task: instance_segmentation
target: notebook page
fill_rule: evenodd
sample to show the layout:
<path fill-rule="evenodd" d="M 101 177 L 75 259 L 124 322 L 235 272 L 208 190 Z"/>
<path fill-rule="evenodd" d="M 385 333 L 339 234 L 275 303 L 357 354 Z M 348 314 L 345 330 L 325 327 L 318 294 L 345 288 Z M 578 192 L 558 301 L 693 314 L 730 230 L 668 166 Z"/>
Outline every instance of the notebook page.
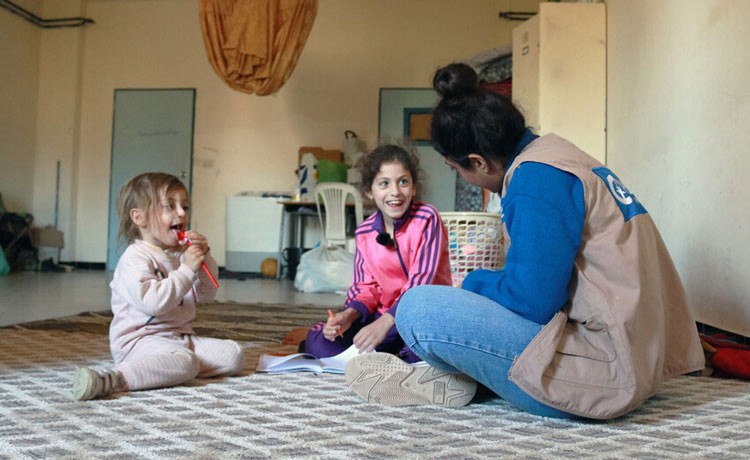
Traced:
<path fill-rule="evenodd" d="M 287 355 L 280 356 L 268 354 L 264 354 L 260 356 L 256 371 L 265 372 L 291 372 L 303 370 L 309 370 L 315 372 L 320 372 L 320 362 L 311 355 L 303 353 Z"/>
<path fill-rule="evenodd" d="M 352 345 L 341 353 L 332 357 L 322 358 L 319 360 L 324 371 L 329 372 L 338 372 L 343 373 L 349 360 L 353 358 L 359 354 L 359 352 L 355 345 Z"/>

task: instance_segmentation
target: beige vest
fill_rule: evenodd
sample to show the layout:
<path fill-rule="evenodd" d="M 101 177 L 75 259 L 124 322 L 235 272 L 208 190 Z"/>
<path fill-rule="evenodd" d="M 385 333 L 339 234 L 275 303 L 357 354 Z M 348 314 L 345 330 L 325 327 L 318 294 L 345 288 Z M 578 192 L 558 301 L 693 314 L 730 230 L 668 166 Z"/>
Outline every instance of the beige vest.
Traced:
<path fill-rule="evenodd" d="M 515 360 L 509 374 L 510 379 L 536 400 L 564 411 L 590 418 L 609 419 L 632 410 L 657 391 L 661 383 L 671 377 L 702 369 L 705 364 L 696 326 L 677 272 L 655 225 L 648 213 L 639 213 L 627 219 L 617 202 L 631 205 L 638 202 L 608 170 L 599 170 L 605 177 L 595 174 L 593 170 L 604 166 L 564 139 L 551 134 L 535 140 L 520 153 L 505 175 L 502 193 L 504 197 L 516 167 L 527 161 L 547 164 L 577 176 L 583 185 L 586 212 L 582 236 L 569 289 L 570 299 Z M 504 228 L 507 250 L 512 242 Z"/>

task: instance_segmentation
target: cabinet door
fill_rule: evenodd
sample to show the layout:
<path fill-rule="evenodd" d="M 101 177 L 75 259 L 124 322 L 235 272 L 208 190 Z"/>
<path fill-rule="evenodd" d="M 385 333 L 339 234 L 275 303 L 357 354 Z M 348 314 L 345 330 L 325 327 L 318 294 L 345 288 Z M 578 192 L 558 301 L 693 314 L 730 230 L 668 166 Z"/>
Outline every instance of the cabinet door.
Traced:
<path fill-rule="evenodd" d="M 601 162 L 605 162 L 606 76 L 605 4 L 564 3 L 540 6 L 540 18 L 539 123 L 541 133 L 553 132 L 569 140 Z"/>
<path fill-rule="evenodd" d="M 536 15 L 518 26 L 513 31 L 513 54 L 512 99 L 514 103 L 525 116 L 527 125 L 536 132 L 540 132 L 539 119 L 539 97 L 540 91 L 539 87 L 540 69 L 540 47 L 539 15 Z"/>
<path fill-rule="evenodd" d="M 605 6 L 601 4 L 575 3 L 542 3 L 538 14 L 515 28 L 513 32 L 513 100 L 525 116 L 528 125 L 540 135 L 554 133 L 567 139 L 601 162 L 605 163 L 606 135 L 605 131 L 606 111 L 606 59 Z"/>

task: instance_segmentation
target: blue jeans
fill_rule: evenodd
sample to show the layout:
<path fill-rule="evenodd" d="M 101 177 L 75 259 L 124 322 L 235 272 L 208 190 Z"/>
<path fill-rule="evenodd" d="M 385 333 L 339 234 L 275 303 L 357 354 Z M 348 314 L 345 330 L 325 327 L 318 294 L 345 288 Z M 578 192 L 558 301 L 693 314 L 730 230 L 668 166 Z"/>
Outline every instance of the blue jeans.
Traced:
<path fill-rule="evenodd" d="M 540 331 L 543 326 L 518 315 L 486 297 L 464 290 L 446 286 L 425 285 L 415 287 L 406 292 L 400 300 L 396 315 L 396 325 L 407 346 L 428 364 L 451 372 L 467 374 L 513 405 L 532 414 L 560 418 L 574 418 L 574 415 L 552 408 L 535 400 L 508 379 L 509 370 L 514 360 Z"/>

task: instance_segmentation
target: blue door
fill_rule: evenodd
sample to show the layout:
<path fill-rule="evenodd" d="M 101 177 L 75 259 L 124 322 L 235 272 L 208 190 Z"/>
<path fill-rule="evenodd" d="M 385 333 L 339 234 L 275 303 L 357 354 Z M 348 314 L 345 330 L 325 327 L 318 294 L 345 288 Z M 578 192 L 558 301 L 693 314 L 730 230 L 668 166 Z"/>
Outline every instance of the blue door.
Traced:
<path fill-rule="evenodd" d="M 142 172 L 163 172 L 172 174 L 180 178 L 190 191 L 191 184 L 195 95 L 195 89 L 116 89 L 114 96 L 114 104 L 109 205 L 107 269 L 113 271 L 120 256 L 128 244 L 117 239 L 119 223 L 116 207 L 116 203 L 120 188 L 132 177 Z"/>

